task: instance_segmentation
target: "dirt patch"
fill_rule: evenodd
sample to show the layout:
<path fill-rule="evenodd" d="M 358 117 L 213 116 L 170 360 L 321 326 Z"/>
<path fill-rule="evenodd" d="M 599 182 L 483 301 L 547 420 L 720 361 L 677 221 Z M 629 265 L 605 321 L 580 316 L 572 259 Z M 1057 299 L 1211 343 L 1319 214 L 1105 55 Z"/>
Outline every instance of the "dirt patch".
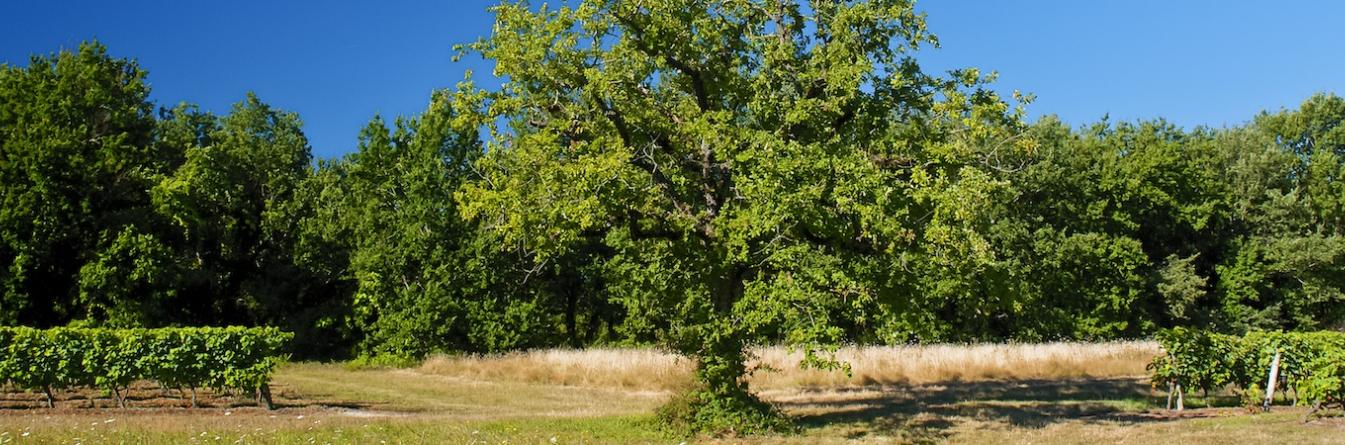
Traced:
<path fill-rule="evenodd" d="M 344 408 L 339 407 L 335 408 L 330 408 L 330 411 L 341 416 L 359 418 L 391 418 L 412 417 L 415 413 L 375 410 L 371 410 L 352 408 Z"/>

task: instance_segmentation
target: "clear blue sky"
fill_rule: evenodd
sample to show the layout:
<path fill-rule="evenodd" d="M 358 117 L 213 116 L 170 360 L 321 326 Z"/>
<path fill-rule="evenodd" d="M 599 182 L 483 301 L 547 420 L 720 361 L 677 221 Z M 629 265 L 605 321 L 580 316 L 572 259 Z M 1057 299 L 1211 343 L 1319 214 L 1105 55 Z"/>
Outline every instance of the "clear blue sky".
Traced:
<path fill-rule="evenodd" d="M 136 58 L 149 71 L 154 100 L 163 106 L 189 100 L 221 114 L 251 89 L 272 105 L 300 113 L 317 156 L 330 157 L 353 150 L 358 131 L 375 112 L 389 117 L 419 112 L 433 89 L 454 85 L 471 68 L 479 81 L 489 82 L 489 68 L 476 58 L 451 63 L 452 44 L 471 41 L 491 30 L 486 0 L 428 1 L 163 1 L 5 0 L 0 3 L 0 62 L 25 65 L 29 54 L 50 52 L 95 37 L 108 45 L 115 56 Z M 1345 93 L 1345 2 L 1290 0 L 1275 1 L 927 0 L 917 3 L 943 47 L 920 56 L 928 71 L 970 66 L 1000 72 L 999 88 L 1037 94 L 1032 115 L 1056 114 L 1076 126 L 1110 114 L 1113 120 L 1163 117 L 1182 126 L 1240 124 L 1261 110 L 1295 106 L 1314 91 Z"/>

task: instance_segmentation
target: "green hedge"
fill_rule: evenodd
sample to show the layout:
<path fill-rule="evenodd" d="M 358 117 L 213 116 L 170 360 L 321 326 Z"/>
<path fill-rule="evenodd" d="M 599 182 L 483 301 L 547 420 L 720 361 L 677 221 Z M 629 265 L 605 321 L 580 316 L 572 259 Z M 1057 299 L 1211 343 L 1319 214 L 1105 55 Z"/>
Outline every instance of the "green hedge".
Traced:
<path fill-rule="evenodd" d="M 1261 393 L 1275 353 L 1280 352 L 1280 380 L 1285 388 L 1293 388 L 1300 403 L 1319 408 L 1325 405 L 1340 405 L 1345 409 L 1345 333 L 1331 331 L 1294 333 L 1274 332 L 1252 332 L 1242 336 L 1228 335 L 1181 328 L 1160 331 L 1155 337 L 1164 351 L 1149 366 L 1153 383 L 1190 390 L 1197 389 L 1207 391 L 1233 386 L 1245 394 Z"/>
<path fill-rule="evenodd" d="M 166 387 L 191 390 L 192 406 L 196 405 L 196 388 L 255 392 L 259 402 L 270 407 L 269 380 L 274 369 L 289 358 L 282 350 L 294 335 L 275 328 L 214 327 L 145 329 L 54 328 L 45 330 L 22 327 L 0 327 L 0 380 L 27 390 L 41 391 L 46 395 L 48 406 L 54 406 L 54 392 L 79 387 L 101 388 L 110 391 L 121 406 L 125 406 L 124 390 L 135 380 L 154 380 Z"/>

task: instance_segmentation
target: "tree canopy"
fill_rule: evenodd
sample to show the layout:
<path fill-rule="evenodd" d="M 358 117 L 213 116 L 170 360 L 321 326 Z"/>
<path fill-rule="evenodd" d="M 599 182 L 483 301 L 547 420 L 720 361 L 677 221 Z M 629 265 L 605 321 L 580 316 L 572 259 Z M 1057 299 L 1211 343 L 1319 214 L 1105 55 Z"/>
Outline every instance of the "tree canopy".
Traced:
<path fill-rule="evenodd" d="M 482 177 L 462 188 L 463 211 L 542 261 L 595 241 L 612 250 L 600 265 L 612 296 L 627 309 L 628 323 L 638 320 L 676 351 L 695 359 L 702 392 L 694 395 L 695 425 L 736 418 L 760 406 L 745 388 L 747 345 L 774 340 L 804 348 L 810 365 L 834 365 L 814 353 L 843 341 L 847 324 L 867 323 L 878 305 L 898 305 L 908 274 L 892 265 L 903 260 L 955 267 L 984 260 L 973 230 L 985 202 L 1003 187 L 982 168 L 981 146 L 1004 143 L 1006 153 L 1021 148 L 1010 139 L 1018 121 L 1005 103 L 983 88 L 974 70 L 945 79 L 924 75 L 907 52 L 932 41 L 909 2 L 778 4 L 727 2 L 704 8 L 697 2 L 642 3 L 589 1 L 553 9 L 517 4 L 498 6 L 495 33 L 471 48 L 496 63 L 495 73 L 507 80 L 486 111 L 489 122 L 506 122 L 494 130 L 487 155 L 478 163 Z"/>

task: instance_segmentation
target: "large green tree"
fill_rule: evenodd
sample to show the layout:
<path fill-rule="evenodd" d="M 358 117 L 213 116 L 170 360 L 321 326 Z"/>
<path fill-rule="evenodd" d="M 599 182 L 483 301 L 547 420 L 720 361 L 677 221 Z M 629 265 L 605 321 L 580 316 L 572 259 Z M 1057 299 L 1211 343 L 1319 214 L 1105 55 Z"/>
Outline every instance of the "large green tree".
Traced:
<path fill-rule="evenodd" d="M 899 314 L 912 288 L 909 272 L 920 264 L 970 268 L 993 255 L 976 232 L 983 204 L 1005 185 L 972 165 L 994 160 L 993 146 L 1010 152 L 1020 145 L 1010 136 L 1015 120 L 1007 105 L 993 94 L 975 88 L 982 80 L 974 71 L 957 72 L 948 80 L 922 74 L 909 50 L 934 41 L 909 1 L 665 1 L 637 2 L 592 0 L 557 8 L 512 4 L 497 6 L 494 34 L 470 47 L 492 62 L 505 84 L 482 108 L 492 129 L 489 152 L 477 165 L 483 176 L 462 189 L 463 212 L 542 263 L 598 241 L 612 251 L 600 260 L 609 293 L 627 309 L 626 323 L 644 327 L 676 351 L 695 359 L 698 387 L 682 399 L 683 409 L 665 409 L 665 418 L 707 430 L 752 430 L 780 426 L 776 415 L 750 393 L 745 382 L 749 345 L 771 339 L 805 349 L 807 365 L 836 366 L 824 353 L 845 336 L 845 326 L 868 323 L 884 308 Z"/>
<path fill-rule="evenodd" d="M 1229 198 L 1239 229 L 1226 235 L 1229 253 L 1218 267 L 1218 286 L 1222 325 L 1233 330 L 1260 329 L 1317 329 L 1345 325 L 1345 241 L 1345 148 L 1345 98 L 1323 94 L 1311 97 L 1297 109 L 1261 114 L 1247 128 L 1236 130 L 1225 141 L 1227 155 L 1222 168 L 1231 178 Z"/>
<path fill-rule="evenodd" d="M 160 276 L 132 263 L 135 258 L 162 250 L 148 221 L 153 212 L 148 204 L 148 187 L 173 167 L 174 158 L 151 143 L 155 127 L 144 71 L 133 61 L 109 57 L 105 47 L 95 42 L 83 44 L 76 50 L 32 57 L 26 67 L 0 65 L 0 324 L 51 325 L 86 316 L 89 307 L 80 300 L 104 300 L 102 285 L 127 289 L 129 285 L 155 299 L 154 293 L 168 292 Z M 117 262 L 132 270 L 119 277 L 93 277 Z"/>
<path fill-rule="evenodd" d="M 163 145 L 175 146 L 184 157 L 181 165 L 151 188 L 152 202 L 159 216 L 170 221 L 174 229 L 172 242 L 178 249 L 183 276 L 177 285 L 183 294 L 174 305 L 179 315 L 176 321 L 193 324 L 274 324 L 301 329 L 310 319 L 302 315 L 324 296 L 307 294 L 308 272 L 293 261 L 299 226 L 309 206 L 299 198 L 299 189 L 311 173 L 311 154 L 297 115 L 273 108 L 251 94 L 233 107 L 230 114 L 218 119 L 187 107 L 179 107 L 162 126 Z"/>

